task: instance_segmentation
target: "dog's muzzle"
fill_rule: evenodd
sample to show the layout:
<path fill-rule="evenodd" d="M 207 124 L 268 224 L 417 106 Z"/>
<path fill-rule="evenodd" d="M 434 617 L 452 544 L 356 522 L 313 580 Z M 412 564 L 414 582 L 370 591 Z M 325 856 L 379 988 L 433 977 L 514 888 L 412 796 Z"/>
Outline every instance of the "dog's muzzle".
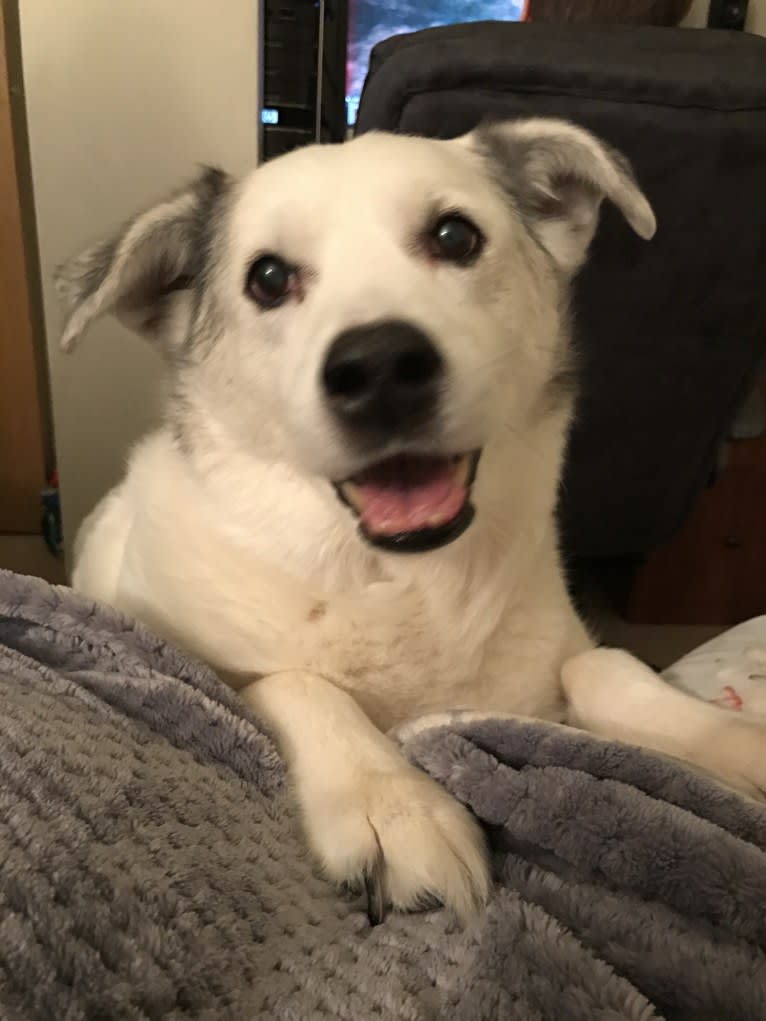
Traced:
<path fill-rule="evenodd" d="M 335 486 L 341 500 L 350 507 L 359 519 L 361 534 L 370 544 L 390 552 L 419 553 L 436 549 L 452 542 L 465 532 L 476 514 L 470 498 L 480 453 L 473 453 L 453 456 L 398 455 L 370 466 L 357 475 Z"/>

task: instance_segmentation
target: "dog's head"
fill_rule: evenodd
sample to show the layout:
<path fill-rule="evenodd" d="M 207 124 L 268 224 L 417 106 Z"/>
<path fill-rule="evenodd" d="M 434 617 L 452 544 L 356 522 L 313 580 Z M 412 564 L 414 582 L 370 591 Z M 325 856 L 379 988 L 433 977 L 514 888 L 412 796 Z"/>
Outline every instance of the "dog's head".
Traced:
<path fill-rule="evenodd" d="M 471 485 L 481 451 L 503 430 L 524 430 L 534 418 L 569 409 L 566 285 L 586 256 L 604 197 L 614 202 L 640 237 L 651 237 L 655 219 L 625 160 L 582 129 L 560 121 L 530 120 L 488 126 L 453 142 L 371 134 L 344 145 L 305 148 L 263 166 L 241 183 L 210 169 L 184 190 L 131 221 L 113 240 L 91 249 L 61 270 L 56 283 L 70 310 L 61 343 L 69 349 L 96 317 L 111 311 L 134 329 L 161 342 L 177 379 L 175 390 L 181 430 L 204 418 L 210 435 L 226 436 L 257 457 L 289 462 L 293 468 L 334 485 L 368 541 L 387 549 L 424 551 L 456 538 L 472 520 Z"/>

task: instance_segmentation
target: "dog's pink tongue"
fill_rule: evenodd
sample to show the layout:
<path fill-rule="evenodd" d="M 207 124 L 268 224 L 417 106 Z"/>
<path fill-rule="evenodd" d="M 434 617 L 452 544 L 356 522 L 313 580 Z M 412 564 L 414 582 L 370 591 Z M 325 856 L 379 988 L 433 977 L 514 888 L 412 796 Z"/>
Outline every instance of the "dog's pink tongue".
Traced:
<path fill-rule="evenodd" d="M 467 490 L 455 480 L 454 467 L 448 460 L 400 457 L 392 459 L 367 471 L 356 483 L 361 502 L 361 519 L 367 530 L 372 534 L 389 535 L 441 526 L 456 517 L 465 502 Z"/>

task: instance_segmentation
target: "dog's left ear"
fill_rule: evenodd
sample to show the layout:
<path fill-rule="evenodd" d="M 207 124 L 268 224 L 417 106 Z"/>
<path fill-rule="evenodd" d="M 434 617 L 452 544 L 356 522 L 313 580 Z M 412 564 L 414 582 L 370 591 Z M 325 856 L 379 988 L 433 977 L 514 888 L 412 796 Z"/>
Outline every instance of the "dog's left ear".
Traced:
<path fill-rule="evenodd" d="M 55 286 L 68 315 L 60 340 L 63 350 L 72 349 L 92 322 L 103 315 L 113 313 L 129 328 L 152 339 L 164 339 L 179 292 L 192 287 L 205 271 L 208 251 L 223 199 L 233 182 L 222 170 L 207 168 L 179 192 L 137 216 L 111 238 L 92 247 L 56 270 Z"/>
<path fill-rule="evenodd" d="M 611 200 L 621 211 L 637 235 L 648 240 L 655 234 L 656 222 L 652 209 L 637 183 L 627 159 L 586 130 L 565 121 L 534 118 L 482 126 L 466 139 L 471 145 L 490 160 L 492 169 L 511 198 L 528 228 L 565 273 L 574 273 L 584 262 L 597 225 L 600 205 L 604 198 Z"/>

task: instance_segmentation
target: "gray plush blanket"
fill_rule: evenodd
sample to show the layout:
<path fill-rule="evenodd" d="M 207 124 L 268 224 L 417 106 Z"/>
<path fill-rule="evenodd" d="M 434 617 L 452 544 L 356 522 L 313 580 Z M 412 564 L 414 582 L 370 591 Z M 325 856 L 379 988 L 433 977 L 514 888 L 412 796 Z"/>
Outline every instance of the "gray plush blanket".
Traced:
<path fill-rule="evenodd" d="M 406 754 L 454 792 L 486 823 L 495 849 L 497 888 L 490 906 L 472 928 L 464 932 L 442 911 L 390 918 L 371 929 L 361 900 L 344 898 L 315 874 L 301 844 L 281 762 L 268 735 L 211 672 L 115 612 L 86 602 L 67 590 L 0 571 L 0 772 L 0 1017 L 7 1020 L 144 1019 L 166 1018 L 277 1019 L 452 1019 L 456 1021 L 640 1019 L 766 1019 L 766 811 L 668 760 L 545 724 L 491 721 L 426 728 L 404 740 Z"/>

